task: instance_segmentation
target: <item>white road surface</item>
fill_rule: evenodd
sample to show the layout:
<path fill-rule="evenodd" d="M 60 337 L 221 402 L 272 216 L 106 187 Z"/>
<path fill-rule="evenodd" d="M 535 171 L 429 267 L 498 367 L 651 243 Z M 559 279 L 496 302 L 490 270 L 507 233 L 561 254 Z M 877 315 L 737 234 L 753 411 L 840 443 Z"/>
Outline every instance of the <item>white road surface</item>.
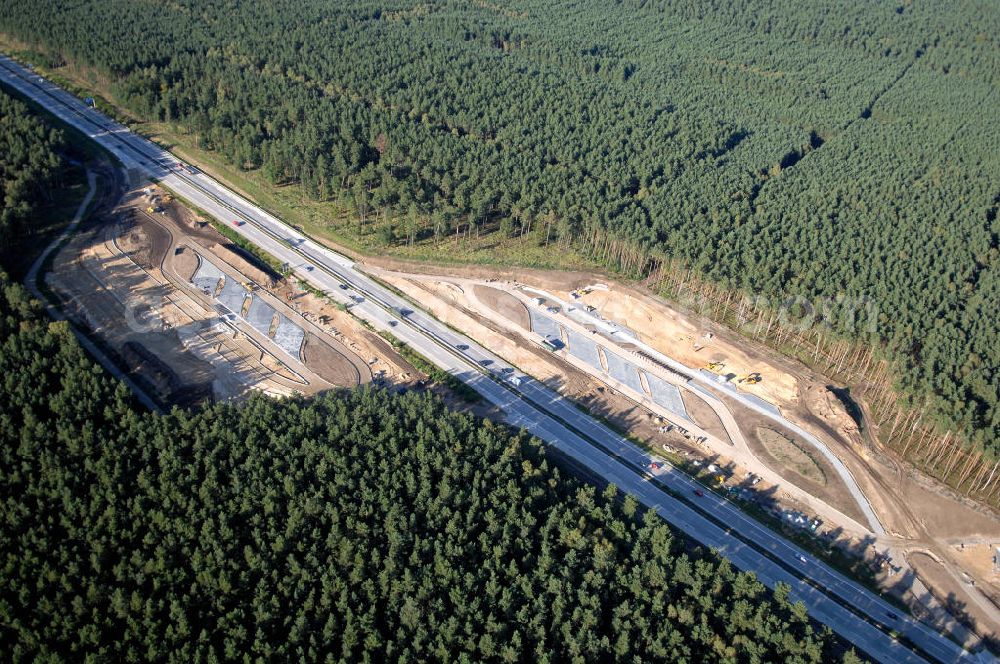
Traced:
<path fill-rule="evenodd" d="M 970 661 L 977 659 L 937 632 L 907 616 L 875 594 L 838 573 L 709 490 L 696 497 L 700 484 L 668 466 L 653 471 L 646 453 L 545 386 L 525 377 L 517 386 L 509 377 L 524 375 L 470 339 L 448 328 L 356 269 L 352 261 L 321 246 L 207 176 L 177 164 L 179 159 L 82 103 L 71 94 L 0 55 L 0 81 L 24 94 L 116 155 L 127 168 L 138 168 L 292 267 L 296 276 L 349 305 L 357 316 L 400 339 L 436 365 L 459 378 L 505 412 L 509 423 L 522 427 L 656 511 L 668 522 L 701 544 L 716 549 L 740 569 L 751 571 L 770 588 L 781 582 L 790 585 L 792 600 L 802 600 L 811 616 L 830 627 L 869 656 L 881 662 Z M 901 635 L 913 648 L 894 638 L 891 631 Z"/>

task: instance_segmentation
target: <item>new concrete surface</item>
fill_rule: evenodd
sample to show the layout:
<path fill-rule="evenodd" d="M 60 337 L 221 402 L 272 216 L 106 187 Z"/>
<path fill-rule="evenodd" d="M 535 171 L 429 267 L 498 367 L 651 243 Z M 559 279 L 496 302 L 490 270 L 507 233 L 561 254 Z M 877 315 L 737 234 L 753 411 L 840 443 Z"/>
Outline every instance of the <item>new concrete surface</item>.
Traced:
<path fill-rule="evenodd" d="M 622 357 L 611 351 L 606 347 L 602 347 L 608 367 L 608 374 L 613 378 L 624 384 L 639 394 L 647 394 L 642 386 L 640 379 L 639 372 L 636 366 Z"/>
<path fill-rule="evenodd" d="M 559 328 L 557 324 L 549 317 L 541 313 L 534 308 L 529 306 L 528 310 L 530 321 L 532 331 L 544 338 L 556 340 L 560 340 Z"/>
<path fill-rule="evenodd" d="M 222 271 L 202 256 L 199 254 L 199 266 L 195 274 L 192 279 L 193 284 L 204 291 L 213 297 L 220 281 L 224 275 Z"/>
<path fill-rule="evenodd" d="M 650 390 L 653 401 L 673 412 L 683 416 L 689 420 L 691 419 L 686 410 L 679 388 L 655 375 L 645 372 L 646 380 Z"/>
<path fill-rule="evenodd" d="M 279 315 L 279 322 L 275 331 L 274 340 L 285 352 L 298 359 L 304 337 L 304 332 L 301 327 L 291 322 L 288 318 L 283 315 Z"/>
<path fill-rule="evenodd" d="M 568 352 L 589 365 L 594 367 L 600 371 L 604 371 L 598 352 L 598 347 L 596 343 L 576 331 L 565 329 L 564 330 L 568 343 Z"/>
<path fill-rule="evenodd" d="M 246 289 L 231 277 L 227 276 L 222 290 L 217 299 L 219 302 L 236 315 L 242 316 L 242 310 L 244 301 L 248 295 Z"/>
<path fill-rule="evenodd" d="M 274 316 L 276 312 L 274 308 L 265 302 L 260 297 L 254 296 L 249 308 L 246 319 L 249 324 L 259 332 L 266 336 L 269 336 Z"/>

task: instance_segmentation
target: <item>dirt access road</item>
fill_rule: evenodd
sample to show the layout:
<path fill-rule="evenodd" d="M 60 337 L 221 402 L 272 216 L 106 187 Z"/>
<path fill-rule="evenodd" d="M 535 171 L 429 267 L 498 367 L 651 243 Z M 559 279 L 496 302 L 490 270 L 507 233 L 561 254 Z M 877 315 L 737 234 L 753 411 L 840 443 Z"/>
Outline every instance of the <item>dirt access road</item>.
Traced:
<path fill-rule="evenodd" d="M 243 398 L 254 390 L 276 395 L 309 394 L 336 386 L 351 386 L 370 379 L 369 365 L 353 354 L 274 298 L 270 303 L 281 314 L 298 320 L 307 334 L 299 357 L 284 355 L 271 339 L 239 321 L 225 319 L 214 302 L 192 286 L 189 280 L 201 254 L 223 268 L 228 280 L 247 281 L 252 268 L 243 259 L 218 241 L 222 239 L 213 229 L 184 228 L 177 219 L 176 204 L 164 204 L 164 214 L 147 213 L 151 198 L 139 189 L 124 193 L 109 187 L 109 194 L 82 229 L 54 256 L 52 271 L 46 276 L 49 287 L 61 299 L 61 308 L 93 337 L 120 367 L 160 404 L 190 405 L 209 399 Z"/>
<path fill-rule="evenodd" d="M 554 292 L 569 301 L 573 292 L 591 288 L 576 301 L 593 307 L 605 318 L 631 329 L 640 339 L 666 355 L 679 357 L 699 368 L 698 362 L 721 362 L 725 372 L 740 375 L 758 371 L 762 381 L 738 388 L 775 404 L 786 418 L 820 438 L 848 467 L 890 534 L 883 539 L 854 540 L 849 547 L 870 558 L 888 551 L 904 564 L 907 550 L 931 548 L 946 556 L 940 537 L 1000 537 L 1000 522 L 989 510 L 959 499 L 930 481 L 907 472 L 885 451 L 862 439 L 857 423 L 850 416 L 839 399 L 827 388 L 833 383 L 797 362 L 784 357 L 692 313 L 680 312 L 647 293 L 590 276 L 530 271 L 517 273 L 516 283 Z M 656 419 L 643 405 L 615 394 L 574 367 L 567 371 L 567 363 L 525 339 L 524 332 L 531 329 L 526 305 L 501 289 L 503 273 L 484 268 L 448 268 L 438 271 L 422 264 L 418 270 L 406 264 L 407 272 L 373 268 L 369 270 L 406 293 L 440 319 L 460 328 L 539 379 L 561 386 L 561 391 L 601 415 L 626 423 L 635 435 L 711 459 L 718 459 L 697 446 L 686 447 L 648 424 Z M 823 459 L 814 455 L 807 461 L 780 460 L 760 441 L 759 426 L 766 423 L 784 437 L 795 438 L 772 422 L 764 422 L 729 401 L 755 459 L 736 462 L 739 472 L 765 467 L 804 490 L 808 494 L 852 514 L 842 486 L 828 479 L 834 475 Z M 787 496 L 778 501 L 780 507 L 807 511 L 816 506 L 815 500 L 796 501 Z M 970 619 L 981 634 L 991 634 L 998 628 L 985 613 Z M 906 584 L 887 566 L 881 576 L 886 585 L 902 592 Z M 812 463 L 826 480 L 825 484 L 803 475 L 795 463 Z M 617 408 L 608 406 L 607 394 L 618 399 Z M 966 584 L 963 592 L 981 592 Z M 916 595 L 923 588 L 910 581 Z M 966 595 L 968 605 L 979 604 Z M 991 588 L 986 578 L 981 588 Z M 578 389 L 566 389 L 572 381 Z"/>
<path fill-rule="evenodd" d="M 702 455 L 708 454 L 705 465 L 714 464 L 723 468 L 729 477 L 745 477 L 749 472 L 765 481 L 753 491 L 778 514 L 781 510 L 774 500 L 779 496 L 784 506 L 816 516 L 850 536 L 845 546 L 856 546 L 869 532 L 859 521 L 861 517 L 845 486 L 836 482 L 820 487 L 820 495 L 804 490 L 758 460 L 754 455 L 733 415 L 738 410 L 718 396 L 691 390 L 682 379 L 667 372 L 660 377 L 680 390 L 684 403 L 695 405 L 688 417 L 683 417 L 655 402 L 646 393 L 639 393 L 607 375 L 599 374 L 578 358 L 562 350 L 542 350 L 538 339 L 529 331 L 531 324 L 527 305 L 497 283 L 485 284 L 469 280 L 408 275 L 404 277 L 380 271 L 379 276 L 431 310 L 434 315 L 471 334 L 530 374 L 547 381 L 557 379 L 551 373 L 561 371 L 584 376 L 605 388 L 602 396 L 613 394 L 623 398 L 628 407 L 659 421 L 674 423 L 688 443 L 693 443 Z M 644 440 L 657 449 L 665 442 L 662 426 Z M 586 332 L 574 322 L 560 320 L 560 324 L 575 328 L 581 335 Z M 562 393 L 581 402 L 581 394 L 571 394 L 561 385 Z M 590 396 L 591 407 L 603 399 Z M 831 468 L 826 468 L 827 475 L 836 477 Z M 705 421 L 711 429 L 700 426 Z M 494 327 L 493 334 L 485 328 Z"/>

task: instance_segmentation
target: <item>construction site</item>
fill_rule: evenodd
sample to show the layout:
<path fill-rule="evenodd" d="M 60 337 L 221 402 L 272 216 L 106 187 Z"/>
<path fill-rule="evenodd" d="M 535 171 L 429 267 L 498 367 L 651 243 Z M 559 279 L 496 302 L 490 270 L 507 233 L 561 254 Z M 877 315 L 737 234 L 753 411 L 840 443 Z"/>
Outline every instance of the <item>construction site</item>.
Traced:
<path fill-rule="evenodd" d="M 993 561 L 1000 542 L 1000 521 L 992 511 L 959 497 L 901 464 L 878 445 L 868 423 L 854 419 L 840 387 L 799 363 L 631 287 L 596 280 L 594 276 L 528 271 L 513 275 L 482 268 L 449 268 L 438 271 L 397 261 L 371 259 L 366 270 L 521 369 L 610 422 L 670 462 L 681 467 L 801 541 L 811 539 L 815 548 L 841 552 L 866 570 L 881 587 L 909 601 L 918 614 L 962 617 L 955 636 L 971 643 L 1000 636 L 1000 569 Z"/>
<path fill-rule="evenodd" d="M 478 267 L 439 268 L 371 257 L 360 267 L 433 315 L 631 437 L 667 463 L 680 467 L 762 520 L 907 602 L 915 612 L 938 622 L 961 618 L 950 631 L 966 645 L 1000 636 L 1000 520 L 989 510 L 959 497 L 908 468 L 880 447 L 862 408 L 853 408 L 846 390 L 799 363 L 643 291 L 593 275 L 537 271 L 502 272 Z M 453 404 L 489 416 L 496 414 L 462 401 L 444 386 L 433 384 L 381 336 L 355 318 L 344 304 L 277 272 L 155 184 L 144 182 L 105 193 L 86 225 L 58 250 L 45 277 L 46 288 L 65 314 L 162 408 L 243 399 L 256 392 L 277 396 L 305 395 L 370 383 L 391 389 L 431 388 Z"/>
<path fill-rule="evenodd" d="M 188 406 L 207 401 L 241 400 L 256 391 L 275 396 L 305 395 L 373 382 L 408 385 L 422 377 L 381 338 L 364 328 L 346 312 L 277 275 L 232 244 L 206 221 L 178 203 L 157 186 L 146 183 L 119 196 L 106 196 L 83 230 L 73 235 L 55 256 L 45 282 L 65 313 L 109 354 L 120 368 L 162 406 Z"/>

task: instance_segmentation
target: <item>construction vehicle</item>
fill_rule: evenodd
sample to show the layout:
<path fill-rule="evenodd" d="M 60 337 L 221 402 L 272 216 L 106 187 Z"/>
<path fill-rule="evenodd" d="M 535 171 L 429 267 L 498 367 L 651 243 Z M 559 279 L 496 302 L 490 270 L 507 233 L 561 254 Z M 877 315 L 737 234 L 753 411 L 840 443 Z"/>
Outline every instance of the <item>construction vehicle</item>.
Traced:
<path fill-rule="evenodd" d="M 151 213 L 150 214 L 154 213 L 154 209 L 152 206 L 148 206 L 146 209 L 147 213 Z"/>
<path fill-rule="evenodd" d="M 755 384 L 759 383 L 762 379 L 760 373 L 756 372 L 751 372 L 742 377 L 738 379 L 737 383 Z"/>
<path fill-rule="evenodd" d="M 710 362 L 703 367 L 706 369 L 712 371 L 716 371 L 721 370 L 724 366 L 724 362 Z"/>

